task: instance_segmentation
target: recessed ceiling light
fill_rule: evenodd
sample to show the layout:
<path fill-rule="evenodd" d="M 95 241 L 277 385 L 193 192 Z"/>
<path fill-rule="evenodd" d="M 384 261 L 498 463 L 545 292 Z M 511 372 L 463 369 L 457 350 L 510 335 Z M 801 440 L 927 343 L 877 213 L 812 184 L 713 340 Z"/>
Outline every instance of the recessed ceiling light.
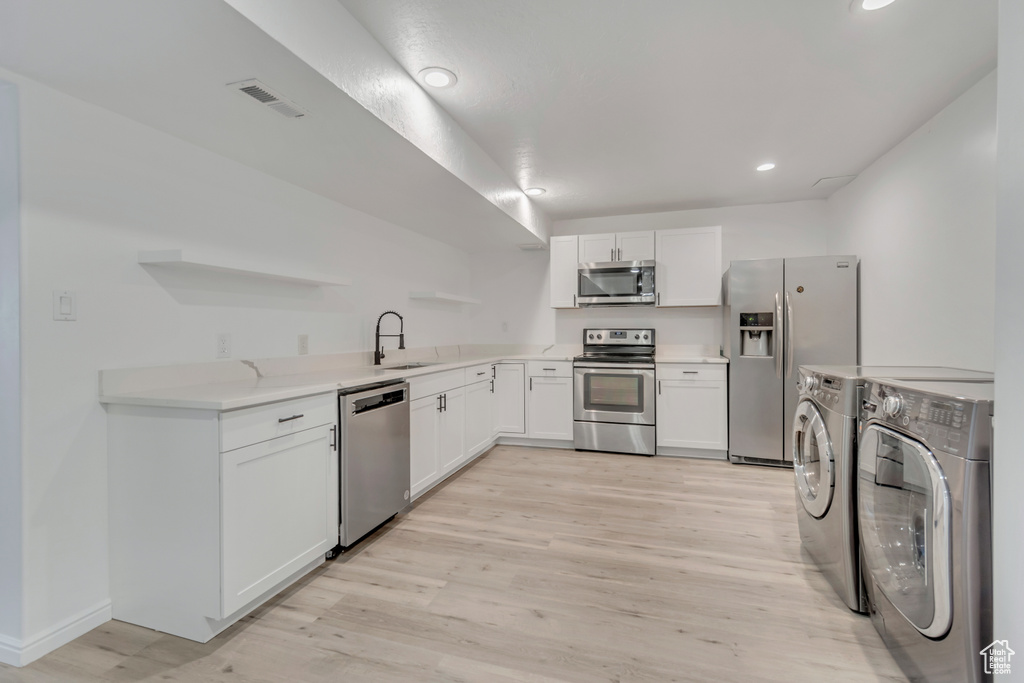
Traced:
<path fill-rule="evenodd" d="M 447 88 L 455 85 L 458 79 L 454 73 L 446 69 L 439 67 L 429 67 L 419 71 L 419 76 L 424 83 L 434 88 Z"/>
<path fill-rule="evenodd" d="M 539 196 L 545 193 L 546 189 L 538 187 L 525 188 L 524 193 L 529 196 Z"/>
<path fill-rule="evenodd" d="M 896 0 L 854 0 L 853 7 L 862 9 L 867 11 L 871 11 L 883 8 L 893 3 Z"/>
<path fill-rule="evenodd" d="M 775 163 L 770 162 L 759 165 L 756 169 L 758 171 L 767 171 L 771 170 L 775 168 Z"/>

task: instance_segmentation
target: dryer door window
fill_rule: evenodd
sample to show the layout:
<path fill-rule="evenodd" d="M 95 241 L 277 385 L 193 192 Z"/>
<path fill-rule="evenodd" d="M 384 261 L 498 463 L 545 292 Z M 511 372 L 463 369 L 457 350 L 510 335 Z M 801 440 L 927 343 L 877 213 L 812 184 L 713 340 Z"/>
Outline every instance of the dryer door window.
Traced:
<path fill-rule="evenodd" d="M 820 518 L 827 512 L 833 496 L 834 486 L 834 457 L 832 444 L 823 419 L 819 411 L 812 401 L 805 400 L 797 405 L 793 426 L 793 457 L 796 486 L 805 510 L 815 518 Z"/>
<path fill-rule="evenodd" d="M 952 613 L 950 537 L 951 515 L 951 498 L 944 474 L 934 455 L 921 443 L 907 436 L 878 425 L 870 424 L 864 430 L 858 453 L 859 487 L 858 502 L 863 554 L 868 577 L 909 622 L 924 635 L 933 638 L 942 637 L 949 629 Z"/>

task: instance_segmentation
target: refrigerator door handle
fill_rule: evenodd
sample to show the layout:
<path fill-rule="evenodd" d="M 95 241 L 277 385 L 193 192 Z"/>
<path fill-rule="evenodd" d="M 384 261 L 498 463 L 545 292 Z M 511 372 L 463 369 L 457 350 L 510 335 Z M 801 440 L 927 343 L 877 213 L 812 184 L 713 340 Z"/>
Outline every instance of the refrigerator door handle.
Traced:
<path fill-rule="evenodd" d="M 782 379 L 782 346 L 781 342 L 782 334 L 782 306 L 780 298 L 780 292 L 775 292 L 775 309 L 774 328 L 773 330 L 775 338 L 773 342 L 773 351 L 775 362 L 775 370 L 777 378 Z"/>
<path fill-rule="evenodd" d="M 786 377 L 787 379 L 792 375 L 794 356 L 794 345 L 793 341 L 794 335 L 794 324 L 793 311 L 790 298 L 790 294 L 787 290 L 785 294 L 786 314 L 787 312 L 786 333 L 787 361 Z"/>

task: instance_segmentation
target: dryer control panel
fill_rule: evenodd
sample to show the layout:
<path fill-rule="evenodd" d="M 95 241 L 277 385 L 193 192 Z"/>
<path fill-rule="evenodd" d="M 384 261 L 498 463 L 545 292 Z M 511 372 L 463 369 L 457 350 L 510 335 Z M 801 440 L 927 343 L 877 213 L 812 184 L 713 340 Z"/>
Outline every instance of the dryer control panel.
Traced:
<path fill-rule="evenodd" d="M 939 395 L 881 381 L 870 381 L 865 385 L 859 418 L 862 422 L 871 421 L 882 423 L 920 439 L 932 449 L 942 450 L 953 454 L 966 456 L 978 406 L 974 401 Z"/>

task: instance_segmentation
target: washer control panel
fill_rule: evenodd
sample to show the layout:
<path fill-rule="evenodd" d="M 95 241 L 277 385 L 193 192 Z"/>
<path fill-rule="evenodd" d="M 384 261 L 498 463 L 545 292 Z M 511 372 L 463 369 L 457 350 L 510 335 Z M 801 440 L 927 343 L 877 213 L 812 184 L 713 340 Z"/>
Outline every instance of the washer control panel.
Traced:
<path fill-rule="evenodd" d="M 976 406 L 970 401 L 963 401 L 889 385 L 884 382 L 873 381 L 866 384 L 860 411 L 860 421 L 875 420 L 920 438 L 928 447 L 941 449 L 956 454 L 964 452 L 968 445 L 969 432 Z"/>

